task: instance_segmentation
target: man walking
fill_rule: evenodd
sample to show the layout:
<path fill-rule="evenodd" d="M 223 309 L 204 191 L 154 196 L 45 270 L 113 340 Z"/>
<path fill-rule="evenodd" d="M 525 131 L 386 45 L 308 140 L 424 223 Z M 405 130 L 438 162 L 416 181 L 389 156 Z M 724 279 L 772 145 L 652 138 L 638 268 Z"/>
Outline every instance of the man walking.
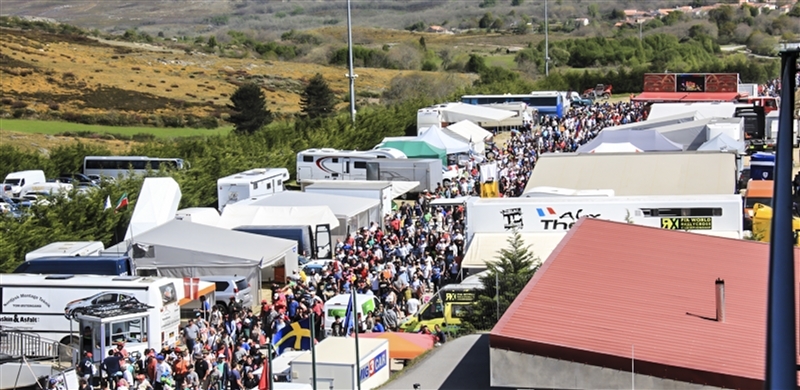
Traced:
<path fill-rule="evenodd" d="M 194 348 L 200 331 L 199 327 L 195 324 L 193 319 L 189 319 L 187 326 L 184 329 L 184 336 L 187 349 L 190 353 L 194 353 Z"/>

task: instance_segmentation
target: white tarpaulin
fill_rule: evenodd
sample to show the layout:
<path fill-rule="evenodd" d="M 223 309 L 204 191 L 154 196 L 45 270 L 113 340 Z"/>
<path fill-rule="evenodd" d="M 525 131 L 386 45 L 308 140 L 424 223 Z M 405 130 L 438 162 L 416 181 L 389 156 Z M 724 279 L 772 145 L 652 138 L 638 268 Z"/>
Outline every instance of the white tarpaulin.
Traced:
<path fill-rule="evenodd" d="M 139 195 L 135 203 L 134 209 L 129 226 L 126 232 L 125 239 L 129 239 L 174 219 L 181 199 L 181 192 L 178 183 L 170 177 L 161 177 L 157 178 L 145 178 Z"/>
<path fill-rule="evenodd" d="M 513 235 L 511 231 L 503 233 L 475 233 L 467 248 L 465 256 L 462 262 L 462 268 L 473 269 L 485 269 L 487 261 L 496 261 L 500 255 L 499 251 L 503 249 L 508 249 L 509 245 L 507 239 Z M 530 253 L 539 258 L 543 262 L 549 257 L 566 234 L 566 232 L 560 233 L 520 233 L 525 245 L 529 247 Z"/>
<path fill-rule="evenodd" d="M 232 229 L 241 226 L 271 226 L 302 225 L 315 226 L 329 224 L 332 230 L 339 226 L 338 219 L 328 206 L 305 206 L 301 207 L 271 206 L 255 206 L 247 204 L 230 204 L 223 210 L 218 227 Z"/>
<path fill-rule="evenodd" d="M 614 143 L 608 142 L 610 143 L 602 143 L 590 151 L 589 153 L 615 153 L 638 152 L 644 152 L 634 145 L 629 142 Z"/>
<path fill-rule="evenodd" d="M 434 125 L 426 129 L 421 130 L 421 134 L 416 139 L 416 140 L 425 142 L 438 148 L 445 150 L 447 154 L 468 153 L 470 149 L 469 141 L 446 133 L 445 131 L 438 126 Z"/>
<path fill-rule="evenodd" d="M 206 207 L 202 208 L 198 207 L 196 208 L 188 208 L 179 210 L 176 214 L 175 219 L 212 226 L 219 226 L 220 215 L 219 212 L 216 208 Z"/>
<path fill-rule="evenodd" d="M 470 120 L 474 122 L 500 122 L 515 116 L 517 114 L 513 111 L 505 110 L 463 103 L 448 103 L 431 108 L 438 109 L 442 116 L 443 121 L 449 123 L 454 123 L 466 120 Z"/>
<path fill-rule="evenodd" d="M 262 269 L 284 264 L 288 275 L 297 268 L 297 243 L 294 241 L 231 230 L 183 221 L 173 220 L 133 238 L 131 251 L 138 269 L 157 269 L 159 275 L 173 277 L 195 277 L 219 275 L 234 275 L 247 276 L 256 295 L 261 282 Z"/>
<path fill-rule="evenodd" d="M 304 180 L 302 186 L 306 187 L 316 183 L 321 185 L 315 188 L 321 188 L 323 185 L 326 188 L 352 188 L 356 189 L 362 186 L 370 187 L 371 188 L 382 185 L 391 185 L 392 199 L 398 198 L 419 186 L 420 182 L 416 181 L 379 181 L 357 180 L 348 180 L 344 181 L 340 180 Z"/>

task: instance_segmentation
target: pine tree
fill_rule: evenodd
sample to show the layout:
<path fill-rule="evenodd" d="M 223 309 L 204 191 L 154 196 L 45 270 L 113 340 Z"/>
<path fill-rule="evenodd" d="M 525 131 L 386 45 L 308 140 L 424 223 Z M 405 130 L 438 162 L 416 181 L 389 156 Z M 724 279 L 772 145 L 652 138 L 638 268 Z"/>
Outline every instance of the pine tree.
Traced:
<path fill-rule="evenodd" d="M 242 134 L 251 134 L 266 125 L 272 122 L 273 118 L 272 114 L 266 107 L 266 99 L 264 93 L 258 85 L 250 83 L 239 87 L 230 98 L 231 102 L 228 106 L 233 112 L 229 117 L 228 121 L 234 124 L 236 132 Z"/>
<path fill-rule="evenodd" d="M 499 250 L 499 255 L 496 260 L 487 262 L 487 272 L 480 279 L 483 286 L 476 294 L 476 300 L 471 310 L 463 319 L 467 328 L 482 330 L 490 329 L 498 322 L 498 300 L 499 302 L 499 316 L 501 317 L 532 277 L 541 265 L 540 259 L 534 255 L 528 246 L 524 242 L 519 232 L 515 230 L 507 240 L 509 248 Z M 499 298 L 497 293 L 499 288 Z"/>
<path fill-rule="evenodd" d="M 314 119 L 329 116 L 335 112 L 336 97 L 321 74 L 317 73 L 309 82 L 301 96 L 301 109 L 304 115 L 310 119 Z"/>

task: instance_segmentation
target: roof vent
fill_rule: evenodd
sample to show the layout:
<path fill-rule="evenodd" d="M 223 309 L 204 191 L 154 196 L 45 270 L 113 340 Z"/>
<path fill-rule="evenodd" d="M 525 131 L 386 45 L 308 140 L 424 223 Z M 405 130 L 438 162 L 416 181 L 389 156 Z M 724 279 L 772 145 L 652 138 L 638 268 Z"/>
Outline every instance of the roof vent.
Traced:
<path fill-rule="evenodd" d="M 257 169 L 253 169 L 247 172 L 246 173 L 250 175 L 258 175 L 265 174 L 267 171 L 267 169 L 261 168 L 255 168 Z"/>
<path fill-rule="evenodd" d="M 719 278 L 715 281 L 716 293 L 716 321 L 721 322 L 725 322 L 725 287 L 724 280 Z"/>

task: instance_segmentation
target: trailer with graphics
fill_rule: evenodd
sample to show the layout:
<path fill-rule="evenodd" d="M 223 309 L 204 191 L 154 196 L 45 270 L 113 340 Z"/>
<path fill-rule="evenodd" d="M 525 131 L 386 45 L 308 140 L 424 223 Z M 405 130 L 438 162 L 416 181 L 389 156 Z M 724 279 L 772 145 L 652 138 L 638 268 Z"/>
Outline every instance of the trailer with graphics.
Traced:
<path fill-rule="evenodd" d="M 355 339 L 342 337 L 328 337 L 316 345 L 316 385 L 313 384 L 313 363 L 311 352 L 307 351 L 290 362 L 292 382 L 308 384 L 319 389 L 353 389 L 360 388 L 365 390 L 378 388 L 388 381 L 390 376 L 389 341 L 384 339 L 362 338 L 358 340 L 359 355 L 357 360 L 355 350 Z"/>
<path fill-rule="evenodd" d="M 127 304 L 136 301 L 151 308 L 142 312 L 147 321 L 134 326 L 126 321 L 108 324 L 102 329 L 96 328 L 91 335 L 94 339 L 108 338 L 104 344 L 113 347 L 111 340 L 115 338 L 126 340 L 130 339 L 147 340 L 158 347 L 162 345 L 175 345 L 179 339 L 180 307 L 196 300 L 185 294 L 185 280 L 174 278 L 161 278 L 133 276 L 5 274 L 0 279 L 0 324 L 5 329 L 21 331 L 38 335 L 43 339 L 56 341 L 84 351 L 91 351 L 96 358 L 106 356 L 106 351 L 97 349 L 98 342 L 83 346 L 85 336 L 76 319 L 84 315 L 91 315 L 98 305 L 121 304 L 120 311 L 124 311 Z M 213 303 L 214 283 L 190 279 L 190 295 L 207 295 Z M 131 333 L 137 333 L 136 337 L 131 337 Z"/>
<path fill-rule="evenodd" d="M 598 218 L 660 228 L 741 238 L 742 232 L 742 196 L 732 195 L 687 195 L 665 196 L 624 196 L 513 198 L 469 198 L 466 202 L 466 211 L 468 242 L 475 233 L 498 233 L 515 230 L 525 233 L 548 233 L 567 232 L 580 217 Z"/>

